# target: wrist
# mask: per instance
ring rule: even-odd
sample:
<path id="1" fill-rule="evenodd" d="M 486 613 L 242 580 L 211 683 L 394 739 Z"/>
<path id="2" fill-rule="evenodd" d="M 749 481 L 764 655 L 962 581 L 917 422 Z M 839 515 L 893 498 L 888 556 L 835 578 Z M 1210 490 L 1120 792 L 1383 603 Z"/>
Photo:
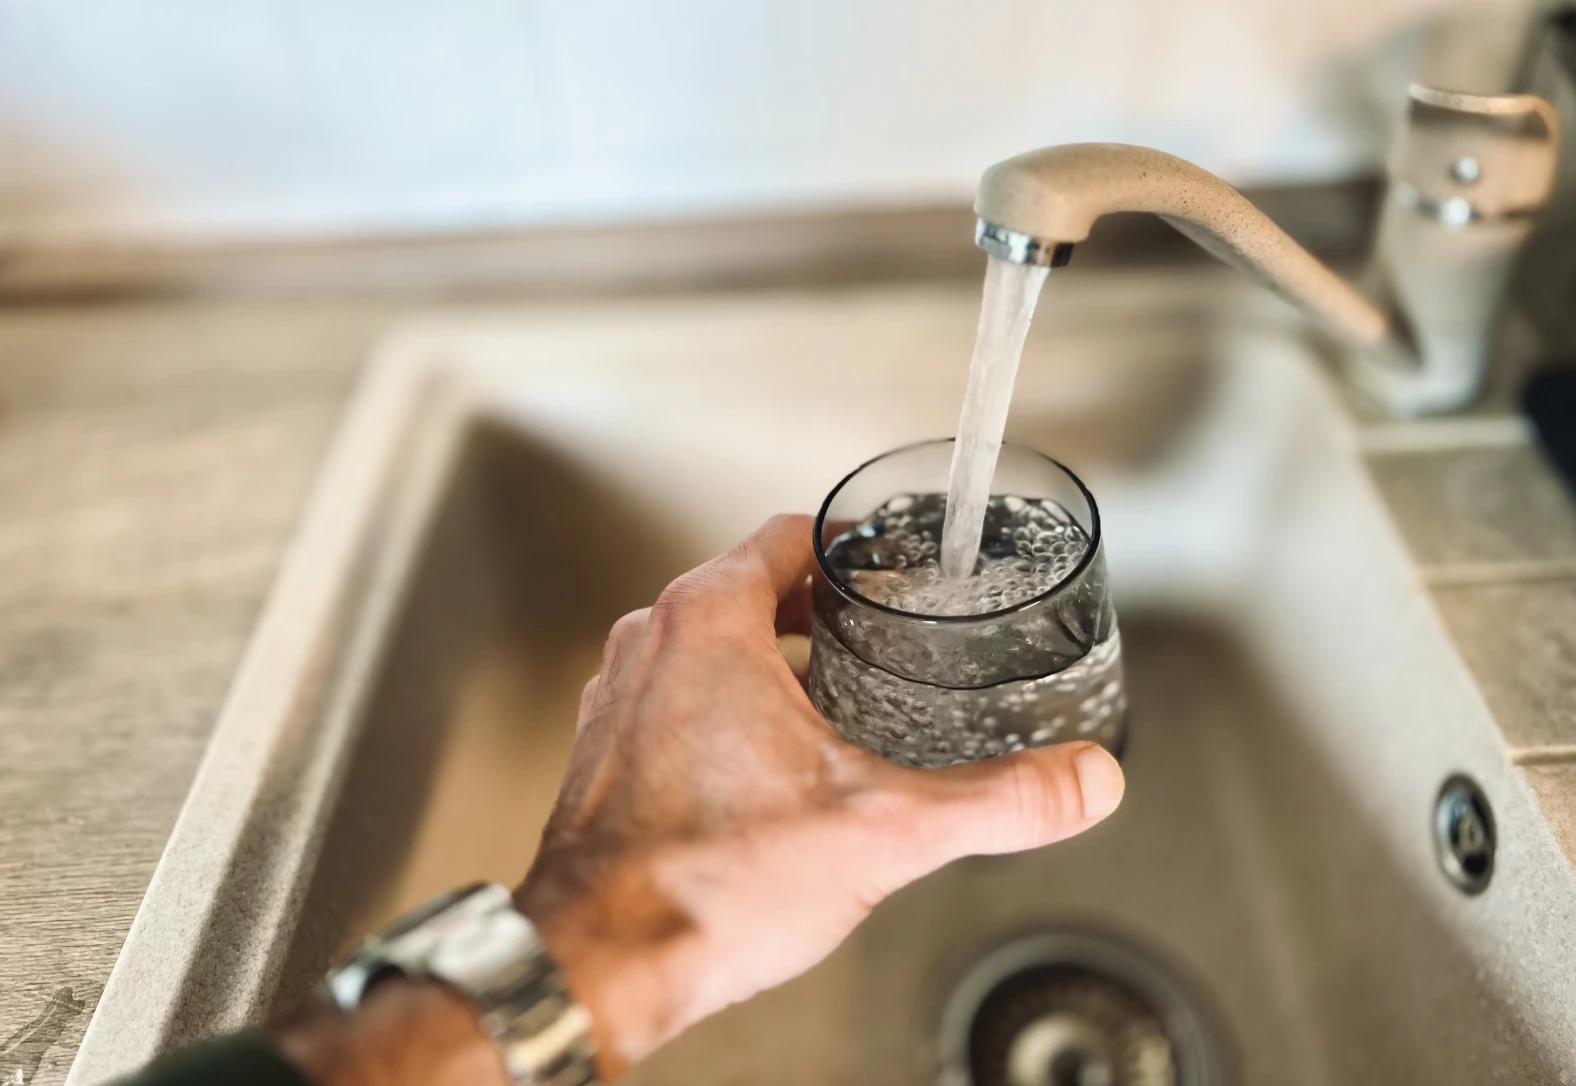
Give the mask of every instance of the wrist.
<path id="1" fill-rule="evenodd" d="M 390 1086 L 511 1086 L 499 1048 L 483 1029 L 475 1009 L 463 995 L 438 982 L 392 978 L 377 985 L 354 1012 L 345 1012 L 326 1001 L 317 1001 L 273 1030 L 281 1052 L 318 1086 L 373 1082 Z"/>
<path id="2" fill-rule="evenodd" d="M 608 1082 L 622 1075 L 628 1068 L 690 1024 L 680 1009 L 683 949 L 690 943 L 690 924 L 638 887 L 624 887 L 620 893 L 604 894 L 568 891 L 560 881 L 535 873 L 515 892 L 515 904 L 531 923 L 563 975 L 570 994 L 590 1014 L 600 1076 Z"/>

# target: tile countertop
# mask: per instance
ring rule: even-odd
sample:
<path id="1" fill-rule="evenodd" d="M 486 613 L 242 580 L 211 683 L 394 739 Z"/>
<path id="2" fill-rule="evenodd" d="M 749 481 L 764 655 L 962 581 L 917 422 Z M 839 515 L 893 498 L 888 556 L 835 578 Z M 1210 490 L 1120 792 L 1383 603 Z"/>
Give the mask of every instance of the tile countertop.
<path id="1" fill-rule="evenodd" d="M 1496 411 L 1491 405 L 1471 419 L 1364 426 L 1369 467 L 1458 648 L 1502 730 L 1511 760 L 1522 767 L 1567 855 L 1576 861 L 1576 507 L 1521 418 L 1506 403 Z"/>
<path id="2" fill-rule="evenodd" d="M 413 302 L 362 298 L 338 301 L 158 302 L 0 309 L 0 963 L 0 1078 L 54 1086 L 62 1081 L 168 836 L 323 450 L 371 340 Z M 1493 396 L 1467 418 L 1390 424 L 1357 409 L 1366 456 L 1438 606 L 1569 855 L 1576 855 L 1576 512 L 1504 397 Z"/>

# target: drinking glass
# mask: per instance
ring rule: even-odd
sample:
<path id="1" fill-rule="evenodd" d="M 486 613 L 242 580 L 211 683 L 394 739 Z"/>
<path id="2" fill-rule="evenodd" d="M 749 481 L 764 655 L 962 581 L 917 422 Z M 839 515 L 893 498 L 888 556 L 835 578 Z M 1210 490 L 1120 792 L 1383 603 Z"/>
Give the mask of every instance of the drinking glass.
<path id="1" fill-rule="evenodd" d="M 1025 447 L 1004 444 L 994 473 L 977 576 L 947 583 L 934 564 L 954 441 L 943 439 L 899 448 L 862 464 L 832 489 L 816 520 L 810 694 L 816 707 L 843 737 L 900 765 L 931 768 L 962 763 L 1029 747 L 1077 739 L 1092 740 L 1119 754 L 1125 737 L 1126 708 L 1120 638 L 1108 588 L 1098 508 L 1088 488 L 1063 464 Z M 916 575 L 947 598 L 947 614 L 886 591 L 891 584 L 910 584 Z M 982 613 L 955 614 L 960 592 Z M 898 598 L 908 609 L 872 597 Z"/>

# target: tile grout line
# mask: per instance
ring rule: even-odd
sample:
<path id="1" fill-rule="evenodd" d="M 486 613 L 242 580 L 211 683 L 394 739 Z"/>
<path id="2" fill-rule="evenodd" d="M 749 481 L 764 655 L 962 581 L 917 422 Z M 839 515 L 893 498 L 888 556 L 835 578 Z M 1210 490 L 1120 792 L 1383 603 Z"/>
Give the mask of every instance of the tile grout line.
<path id="1" fill-rule="evenodd" d="M 1372 457 L 1477 448 L 1508 448 L 1530 444 L 1532 437 L 1530 425 L 1518 414 L 1474 418 L 1457 418 L 1418 422 L 1396 422 L 1373 425 L 1359 425 L 1357 445 L 1362 454 Z"/>
<path id="2" fill-rule="evenodd" d="M 1418 567 L 1418 578 L 1423 585 L 1429 589 L 1477 586 L 1487 586 L 1570 579 L 1576 579 L 1576 557 L 1566 558 L 1511 561 L 1448 563 Z"/>
<path id="3" fill-rule="evenodd" d="M 1524 767 L 1533 767 L 1576 763 L 1576 744 L 1550 744 L 1541 746 L 1520 748 L 1516 747 L 1509 748 L 1506 753 L 1506 760 L 1509 764 Z"/>

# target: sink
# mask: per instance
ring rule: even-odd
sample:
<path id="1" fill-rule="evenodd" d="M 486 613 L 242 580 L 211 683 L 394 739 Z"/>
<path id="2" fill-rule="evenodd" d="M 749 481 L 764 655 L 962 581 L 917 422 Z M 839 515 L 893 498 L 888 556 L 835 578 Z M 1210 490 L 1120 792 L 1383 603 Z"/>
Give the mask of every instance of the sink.
<path id="1" fill-rule="evenodd" d="M 1576 883 L 1431 606 L 1365 473 L 1352 430 L 1294 319 L 1215 274 L 1053 275 L 1025 358 L 1010 436 L 1068 461 L 1100 499 L 1132 690 L 1127 799 L 1119 813 L 1081 838 L 1020 856 L 965 859 L 894 895 L 816 970 L 701 1023 L 635 1071 L 630 1083 L 936 1082 L 949 993 L 991 949 L 1021 933 L 1095 932 L 1174 977 L 1219 1050 L 1217 1080 L 1258 1084 L 1576 1082 Z M 979 301 L 973 290 L 910 288 L 437 313 L 390 335 L 370 362 L 170 844 L 85 1039 L 70 1081 L 97 1082 L 194 1036 L 254 1020 L 301 995 L 363 933 L 436 892 L 480 877 L 513 884 L 528 866 L 570 747 L 577 698 L 611 622 L 778 510 L 812 510 L 840 475 L 870 454 L 953 427 Z M 1440 870 L 1430 825 L 1441 784 L 1456 773 L 1473 777 L 1493 806 L 1499 845 L 1492 883 L 1479 895 L 1462 894 Z"/>

